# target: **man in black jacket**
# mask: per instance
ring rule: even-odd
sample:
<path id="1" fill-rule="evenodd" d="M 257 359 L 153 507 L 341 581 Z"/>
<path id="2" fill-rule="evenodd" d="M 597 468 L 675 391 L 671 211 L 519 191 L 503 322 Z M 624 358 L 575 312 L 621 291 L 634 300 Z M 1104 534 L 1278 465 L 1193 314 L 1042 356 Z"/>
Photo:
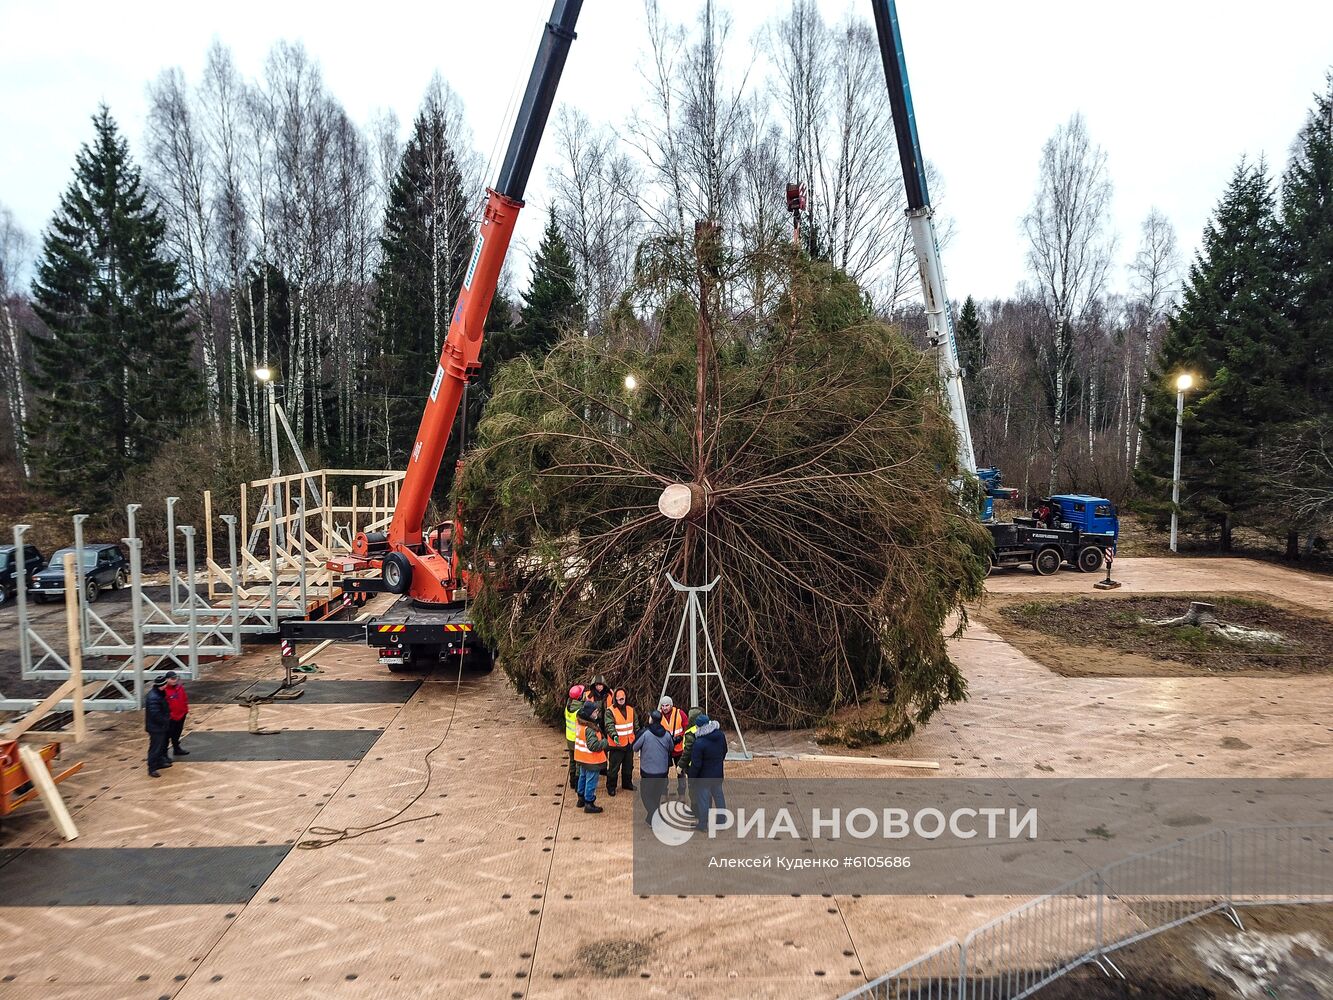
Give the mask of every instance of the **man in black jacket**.
<path id="1" fill-rule="evenodd" d="M 166 683 L 166 676 L 160 676 L 153 681 L 152 687 L 145 699 L 144 714 L 145 729 L 149 736 L 147 760 L 148 773 L 151 778 L 159 777 L 159 768 L 172 766 L 167 754 L 170 726 L 170 712 L 164 691 Z"/>
<path id="2" fill-rule="evenodd" d="M 707 830 L 710 809 L 726 810 L 726 805 L 722 787 L 724 775 L 724 764 L 727 752 L 727 740 L 718 722 L 701 713 L 696 720 L 697 729 L 692 747 L 689 768 L 689 786 L 694 798 L 694 810 L 697 830 Z"/>

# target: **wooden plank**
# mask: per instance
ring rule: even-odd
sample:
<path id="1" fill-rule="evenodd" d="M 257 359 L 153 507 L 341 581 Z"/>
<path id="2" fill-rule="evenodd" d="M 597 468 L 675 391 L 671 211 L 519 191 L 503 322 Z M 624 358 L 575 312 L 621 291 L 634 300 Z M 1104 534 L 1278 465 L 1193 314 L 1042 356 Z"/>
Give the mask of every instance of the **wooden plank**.
<path id="1" fill-rule="evenodd" d="M 82 742 L 86 734 L 86 729 L 83 706 L 82 661 L 82 643 L 79 614 L 79 603 L 81 596 L 77 591 L 77 578 L 74 552 L 64 556 L 67 635 L 69 647 L 69 657 L 70 677 L 68 682 L 73 688 L 74 729 L 76 742 Z"/>
<path id="2" fill-rule="evenodd" d="M 30 746 L 19 744 L 18 752 L 26 773 L 41 798 L 43 803 L 62 837 L 69 842 L 78 837 L 78 831 L 58 791 L 45 762 L 38 752 Z"/>
<path id="3" fill-rule="evenodd" d="M 937 761 L 910 760 L 902 759 L 870 757 L 829 755 L 810 753 L 799 753 L 794 755 L 797 760 L 816 762 L 831 763 L 875 764 L 885 766 L 906 768 L 938 770 L 940 766 Z"/>
<path id="4" fill-rule="evenodd" d="M 212 513 L 211 490 L 205 490 L 203 494 L 205 530 L 205 555 L 206 567 L 213 562 L 214 555 L 213 524 Z M 207 574 L 207 589 L 209 601 L 213 601 L 215 597 L 215 580 L 211 568 Z"/>
<path id="5" fill-rule="evenodd" d="M 26 715 L 10 724 L 4 729 L 0 731 L 0 738 L 7 739 L 12 739 L 29 730 L 63 700 L 72 694 L 74 683 L 70 678 L 64 682 L 54 691 L 31 709 Z"/>

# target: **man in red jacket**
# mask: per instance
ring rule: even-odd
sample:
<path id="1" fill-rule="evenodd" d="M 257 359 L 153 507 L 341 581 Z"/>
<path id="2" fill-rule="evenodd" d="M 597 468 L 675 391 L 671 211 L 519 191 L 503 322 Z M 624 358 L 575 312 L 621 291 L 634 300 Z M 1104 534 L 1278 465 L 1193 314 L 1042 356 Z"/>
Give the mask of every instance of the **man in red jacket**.
<path id="1" fill-rule="evenodd" d="M 187 693 L 174 671 L 169 671 L 165 674 L 166 684 L 164 693 L 168 705 L 170 721 L 168 735 L 175 755 L 180 756 L 189 755 L 189 751 L 182 748 L 180 742 L 189 706 Z"/>

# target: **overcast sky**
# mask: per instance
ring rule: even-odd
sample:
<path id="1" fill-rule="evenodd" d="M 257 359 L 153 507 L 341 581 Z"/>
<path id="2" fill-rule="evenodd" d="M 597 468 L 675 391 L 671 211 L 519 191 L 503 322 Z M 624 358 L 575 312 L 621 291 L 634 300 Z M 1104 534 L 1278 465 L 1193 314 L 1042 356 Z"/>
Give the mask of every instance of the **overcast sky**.
<path id="1" fill-rule="evenodd" d="M 1084 112 L 1092 137 L 1108 151 L 1122 264 L 1132 258 L 1142 217 L 1156 204 L 1174 222 L 1184 249 L 1191 251 L 1238 157 L 1265 155 L 1278 170 L 1333 60 L 1333 3 L 1326 0 L 1072 2 L 1068 0 L 900 0 L 900 15 L 923 149 L 943 181 L 932 193 L 951 221 L 953 236 L 943 255 L 951 297 L 1010 295 L 1025 275 L 1021 219 L 1032 198 L 1041 143 L 1075 111 Z M 550 0 L 501 0 L 358 4 L 277 0 L 190 4 L 137 0 L 119 6 L 54 0 L 0 0 L 0 199 L 35 236 L 42 231 L 70 177 L 74 154 L 91 133 L 89 118 L 100 101 L 108 103 L 140 155 L 147 84 L 163 66 L 178 65 L 197 82 L 207 47 L 215 37 L 231 48 L 243 75 L 256 77 L 274 40 L 300 40 L 320 63 L 329 90 L 363 126 L 377 109 L 389 108 L 410 122 L 432 73 L 438 70 L 463 99 L 481 154 L 489 158 L 513 91 L 527 79 L 539 27 L 550 11 Z M 594 119 L 622 124 L 641 89 L 637 65 L 646 45 L 642 8 L 636 0 L 587 0 L 558 99 L 577 105 Z M 782 0 L 723 0 L 741 58 Z M 550 144 L 539 161 L 516 243 L 529 246 L 540 236 Z M 838 20 L 850 9 L 869 19 L 869 0 L 820 0 L 827 19 Z M 676 20 L 691 18 L 700 0 L 665 0 L 664 7 Z"/>

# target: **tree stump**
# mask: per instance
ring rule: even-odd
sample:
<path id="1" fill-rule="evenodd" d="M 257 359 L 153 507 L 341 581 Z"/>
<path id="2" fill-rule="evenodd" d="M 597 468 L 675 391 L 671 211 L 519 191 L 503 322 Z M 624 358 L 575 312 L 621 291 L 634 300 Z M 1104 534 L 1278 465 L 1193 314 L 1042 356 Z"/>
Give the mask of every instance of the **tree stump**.
<path id="1" fill-rule="evenodd" d="M 1206 602 L 1192 601 L 1188 610 L 1184 616 L 1183 624 L 1203 627 L 1219 625 L 1215 612 L 1215 605 Z"/>

